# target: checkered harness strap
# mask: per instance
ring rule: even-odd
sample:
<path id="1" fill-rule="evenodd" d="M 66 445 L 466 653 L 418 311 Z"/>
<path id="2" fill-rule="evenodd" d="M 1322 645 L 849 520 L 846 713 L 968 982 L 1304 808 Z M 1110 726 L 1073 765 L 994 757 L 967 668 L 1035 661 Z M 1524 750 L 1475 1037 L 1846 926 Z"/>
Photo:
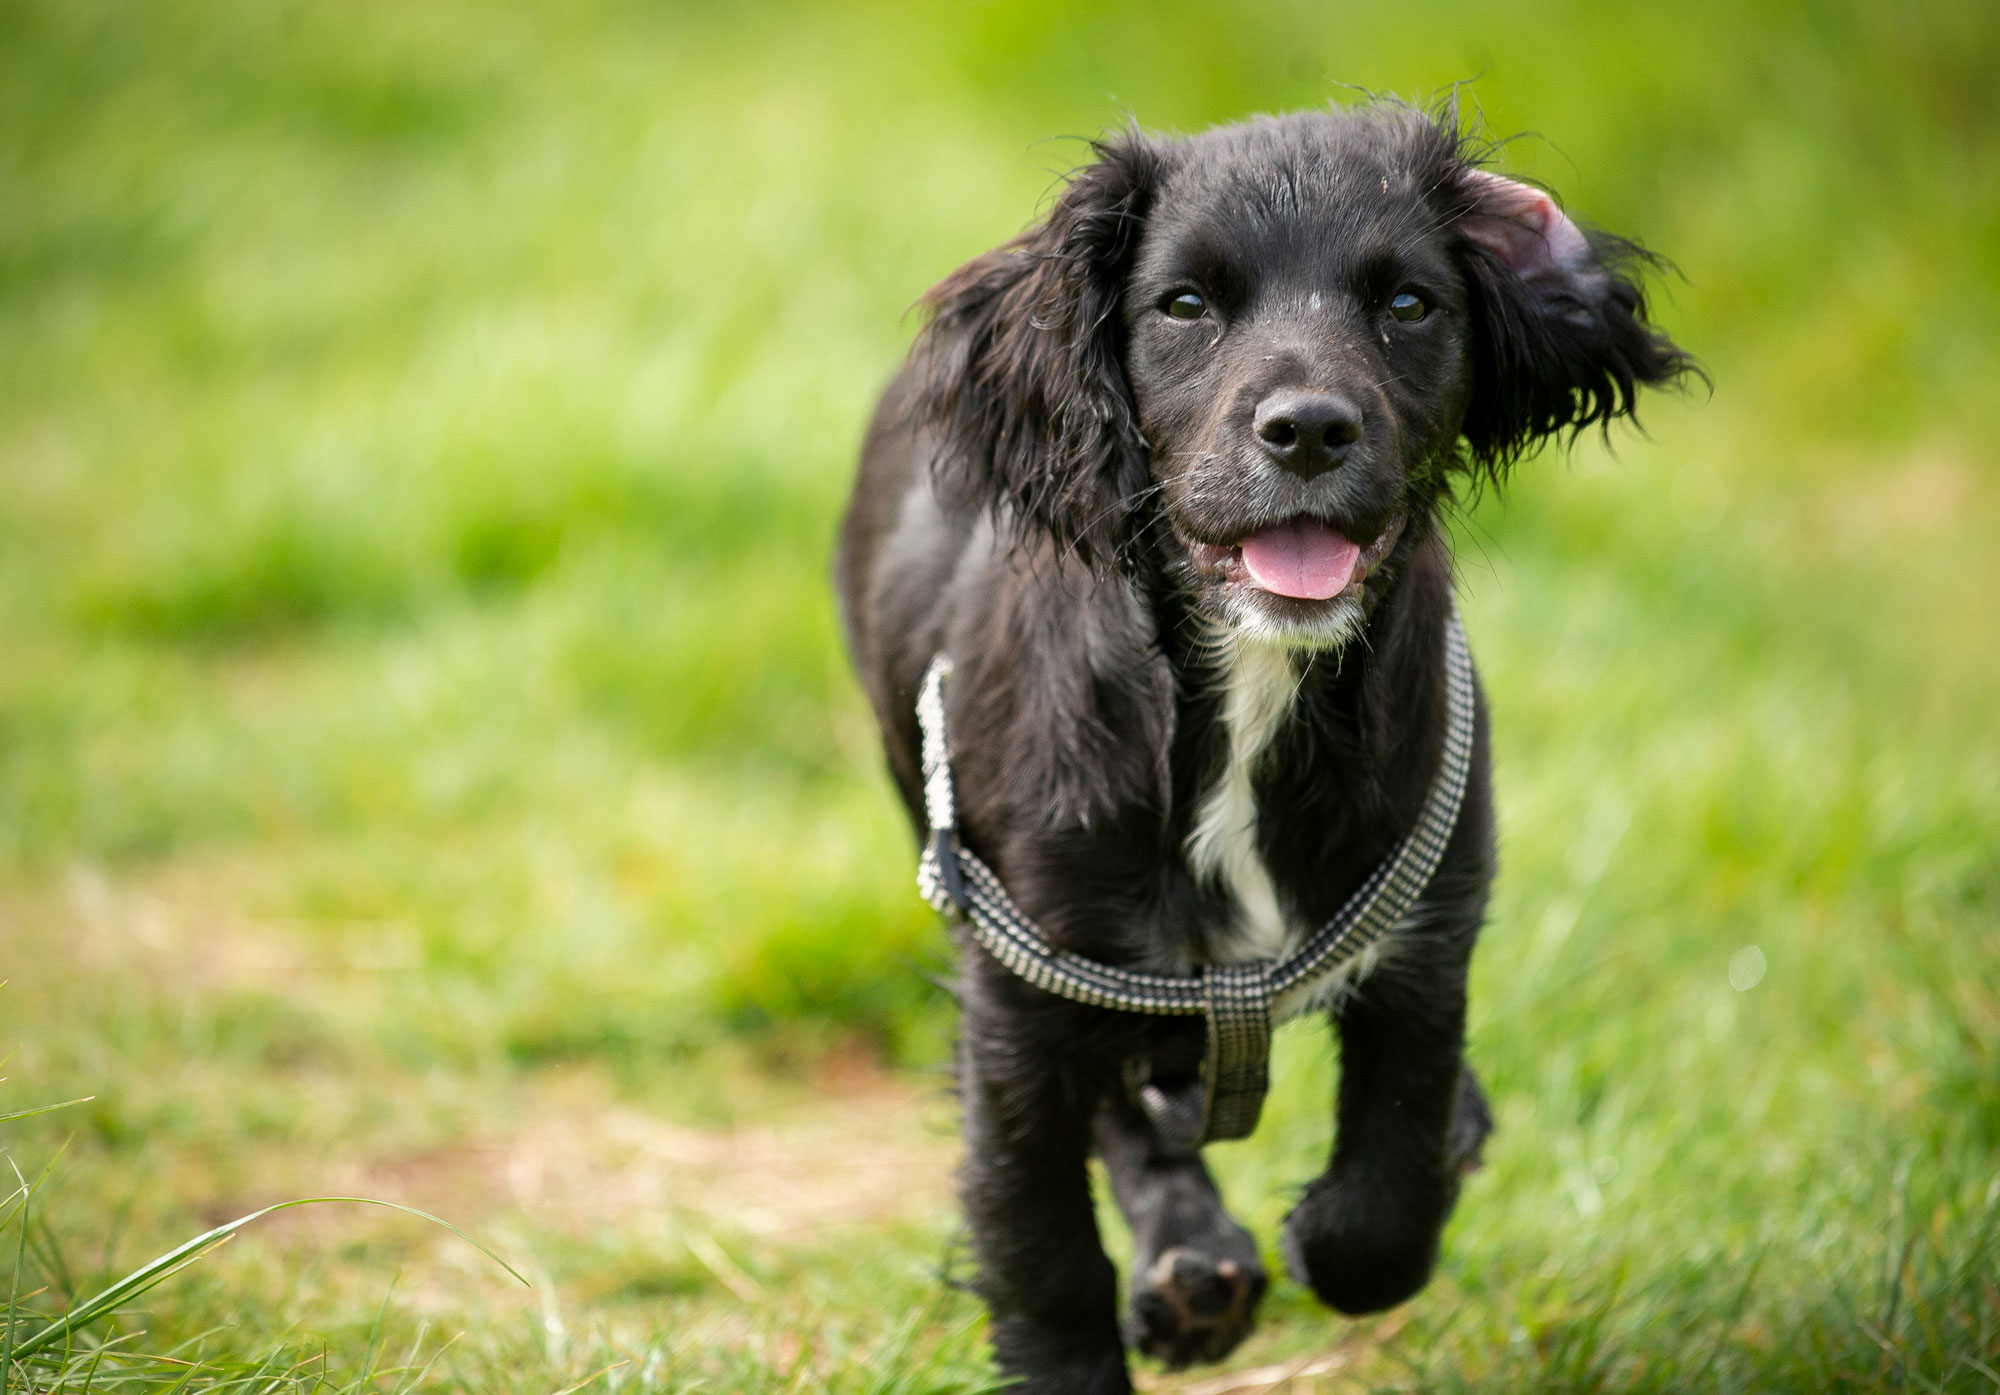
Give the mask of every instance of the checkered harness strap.
<path id="1" fill-rule="evenodd" d="M 1313 998 L 1302 989 L 1347 967 L 1402 923 L 1430 881 L 1456 824 L 1471 761 L 1474 725 L 1474 674 L 1463 630 L 1455 609 L 1446 629 L 1448 717 L 1441 759 L 1415 826 L 1333 917 L 1282 959 L 1209 966 L 1193 977 L 1139 973 L 1054 948 L 1011 898 L 994 871 L 958 840 L 943 691 L 953 665 L 942 652 L 928 666 L 916 704 L 922 735 L 925 803 L 931 834 L 916 873 L 919 891 L 939 912 L 957 912 L 978 944 L 1008 970 L 1043 991 L 1099 1008 L 1144 1014 L 1206 1017 L 1206 1052 L 1199 1093 L 1179 1100 L 1142 1081 L 1134 1081 L 1142 1104 L 1165 1138 L 1189 1145 L 1247 1136 L 1257 1121 L 1267 1086 L 1271 1031 L 1280 999 L 1299 1007 Z"/>

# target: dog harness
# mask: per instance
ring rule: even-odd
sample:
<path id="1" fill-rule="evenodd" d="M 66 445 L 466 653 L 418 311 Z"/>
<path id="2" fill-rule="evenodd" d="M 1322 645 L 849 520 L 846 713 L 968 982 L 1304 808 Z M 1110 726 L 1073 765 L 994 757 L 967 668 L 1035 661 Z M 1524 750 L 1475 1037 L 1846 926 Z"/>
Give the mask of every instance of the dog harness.
<path id="1" fill-rule="evenodd" d="M 1465 637 L 1455 608 L 1446 626 L 1448 717 L 1441 758 L 1415 826 L 1332 918 L 1281 959 L 1206 966 L 1193 976 L 1138 973 L 1055 948 L 1011 898 L 994 871 L 959 841 L 943 691 L 953 665 L 941 652 L 926 671 L 917 703 L 922 739 L 925 805 L 931 833 L 916 878 L 923 897 L 942 913 L 956 912 L 980 946 L 1004 967 L 1043 991 L 1095 1007 L 1142 1014 L 1205 1017 L 1205 1058 L 1195 1080 L 1171 1086 L 1152 1079 L 1149 1061 L 1126 1062 L 1126 1082 L 1164 1144 L 1185 1151 L 1212 1141 L 1245 1138 L 1256 1125 L 1267 1089 L 1272 1027 L 1313 1001 L 1311 987 L 1349 967 L 1406 920 L 1433 875 L 1457 821 L 1469 772 L 1474 736 L 1474 679 Z"/>

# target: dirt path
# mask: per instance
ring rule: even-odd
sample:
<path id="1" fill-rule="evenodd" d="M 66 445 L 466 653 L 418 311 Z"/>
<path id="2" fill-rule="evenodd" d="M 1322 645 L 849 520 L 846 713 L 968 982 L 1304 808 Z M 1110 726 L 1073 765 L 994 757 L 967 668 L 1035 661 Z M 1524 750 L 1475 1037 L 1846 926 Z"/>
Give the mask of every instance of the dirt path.
<path id="1" fill-rule="evenodd" d="M 539 1089 L 526 1126 L 410 1156 L 372 1158 L 347 1165 L 340 1180 L 358 1192 L 423 1206 L 450 1199 L 460 1211 L 517 1209 L 543 1228 L 583 1234 L 608 1216 L 670 1216 L 701 1229 L 793 1243 L 839 1227 L 926 1221 L 948 1213 L 957 1147 L 949 1132 L 950 1105 L 937 1087 L 901 1076 L 872 1073 L 848 1078 L 811 1103 L 795 1104 L 731 1127 L 705 1128 L 672 1122 L 628 1104 L 606 1101 L 600 1089 Z"/>

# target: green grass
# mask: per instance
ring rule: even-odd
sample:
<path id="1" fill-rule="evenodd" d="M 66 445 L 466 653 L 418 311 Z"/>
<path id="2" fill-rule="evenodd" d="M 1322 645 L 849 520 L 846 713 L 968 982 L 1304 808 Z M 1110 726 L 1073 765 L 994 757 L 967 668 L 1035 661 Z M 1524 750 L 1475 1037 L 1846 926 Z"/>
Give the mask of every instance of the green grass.
<path id="1" fill-rule="evenodd" d="M 950 1109 L 934 1074 L 952 1031 L 940 933 L 910 887 L 911 849 L 843 661 L 826 585 L 829 539 L 867 410 L 914 327 L 907 308 L 936 277 L 1021 227 L 1090 134 L 1123 118 L 1176 129 L 1353 95 L 1336 82 L 1421 96 L 1465 78 L 1516 170 L 1548 180 L 1582 216 L 1645 238 L 1686 272 L 1658 285 L 1660 318 L 1712 371 L 1715 393 L 1649 404 L 1646 433 L 1531 461 L 1461 529 L 1465 613 L 1495 709 L 1505 868 L 1478 963 L 1472 1047 L 1502 1124 L 1426 1295 L 1382 1321 L 1334 1321 L 1283 1282 L 1239 1368 L 1326 1357 L 1300 1388 L 1988 1392 L 2000 1386 L 2000 648 L 2000 340 L 2000 27 L 1983 6 L 1701 5 L 1648 12 L 1489 3 L 859 5 L 0 3 L 0 978 L 1 1113 L 90 1094 L 86 1105 L 0 1123 L 0 1147 L 37 1191 L 1 1228 L 15 1339 L 193 1235 L 287 1197 L 359 1190 L 444 1215 L 531 1277 L 525 1291 L 457 1239 L 403 1216 L 327 1208 L 269 1217 L 10 1383 L 9 1389 L 969 1390 L 986 1383 L 977 1305 L 953 1287 Z M 1289 1029 L 1265 1130 L 1216 1154 L 1240 1209 L 1266 1235 L 1325 1150 L 1331 1068 L 1316 1028 Z"/>

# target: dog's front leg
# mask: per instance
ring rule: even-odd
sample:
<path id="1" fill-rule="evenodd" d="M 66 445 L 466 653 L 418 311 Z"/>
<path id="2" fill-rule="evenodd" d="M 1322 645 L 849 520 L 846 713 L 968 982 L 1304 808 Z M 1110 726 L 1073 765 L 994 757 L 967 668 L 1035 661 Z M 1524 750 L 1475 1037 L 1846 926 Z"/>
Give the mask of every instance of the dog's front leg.
<path id="1" fill-rule="evenodd" d="M 990 1310 L 992 1347 L 1003 1373 L 1020 1381 L 1009 1389 L 1040 1395 L 1111 1395 L 1131 1389 L 1116 1320 L 1116 1276 L 1098 1238 L 1087 1168 L 1091 1121 L 1103 1088 L 1088 1067 L 1083 1041 L 1086 1010 L 1046 998 L 988 962 L 969 967 L 962 980 L 961 1092 L 967 1153 L 960 1185 L 978 1266 L 978 1287 Z"/>
<path id="2" fill-rule="evenodd" d="M 1140 1350 L 1178 1368 L 1197 1361 L 1220 1361 L 1250 1333 L 1268 1278 L 1252 1237 L 1227 1212 L 1219 1192 L 1199 1153 L 1164 1148 L 1145 1116 L 1114 1090 L 1099 1115 L 1096 1141 L 1119 1206 L 1136 1242 L 1127 1318 L 1127 1339 Z"/>
<path id="3" fill-rule="evenodd" d="M 1436 1259 L 1440 1233 L 1456 1199 L 1462 1171 L 1474 1161 L 1489 1124 L 1484 1099 L 1462 1057 L 1466 971 L 1471 935 L 1461 943 L 1413 945 L 1365 980 L 1334 1017 L 1342 1045 L 1336 1141 L 1329 1169 L 1312 1183 L 1284 1225 L 1283 1247 L 1290 1270 L 1326 1303 L 1345 1313 L 1381 1311 L 1415 1294 L 1428 1279 Z"/>

